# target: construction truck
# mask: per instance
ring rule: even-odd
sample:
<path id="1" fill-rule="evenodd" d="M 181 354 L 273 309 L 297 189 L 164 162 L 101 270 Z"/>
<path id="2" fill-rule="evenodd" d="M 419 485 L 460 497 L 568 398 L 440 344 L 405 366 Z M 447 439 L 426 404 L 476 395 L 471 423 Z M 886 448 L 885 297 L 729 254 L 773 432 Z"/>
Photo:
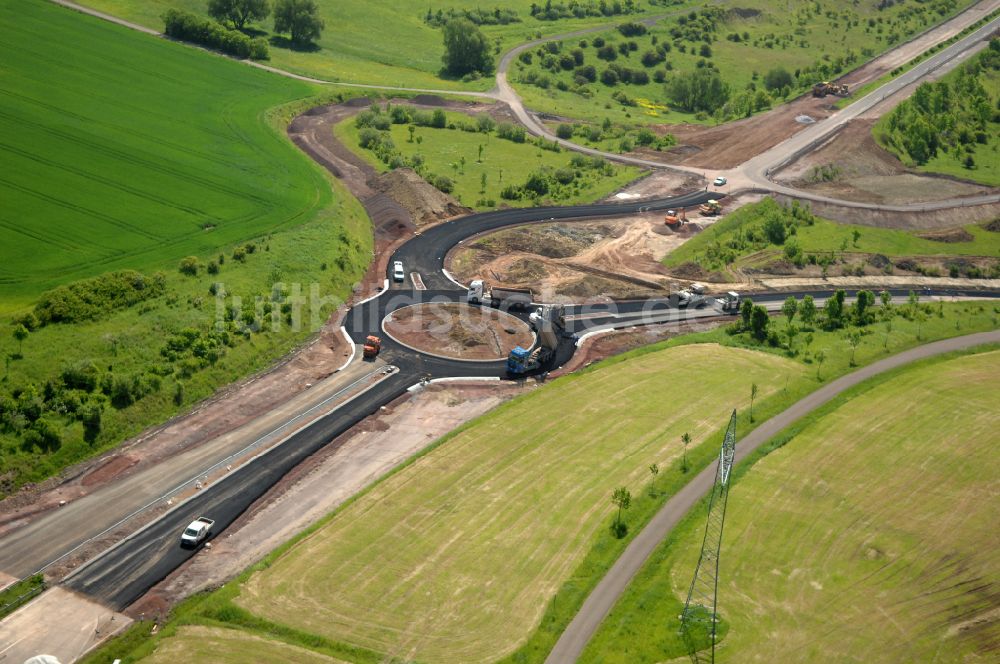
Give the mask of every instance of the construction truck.
<path id="1" fill-rule="evenodd" d="M 681 208 L 679 213 L 673 210 L 668 210 L 667 214 L 665 217 L 665 224 L 672 229 L 676 230 L 680 228 L 683 224 L 687 222 L 685 209 Z"/>
<path id="2" fill-rule="evenodd" d="M 729 291 L 721 298 L 719 300 L 723 312 L 735 314 L 739 312 L 740 306 L 740 295 L 734 291 Z"/>
<path id="3" fill-rule="evenodd" d="M 822 82 L 814 85 L 812 92 L 813 96 L 816 97 L 822 98 L 828 95 L 845 96 L 849 96 L 849 88 L 847 84 L 838 84 L 827 82 Z"/>
<path id="4" fill-rule="evenodd" d="M 370 334 L 366 339 L 363 349 L 363 357 L 366 359 L 373 359 L 379 354 L 381 347 L 381 339 L 378 337 Z"/>
<path id="5" fill-rule="evenodd" d="M 507 373 L 511 376 L 522 376 L 541 367 L 552 358 L 558 347 L 559 339 L 565 328 L 565 321 L 564 317 L 565 309 L 563 305 L 545 305 L 529 315 L 529 321 L 537 336 L 537 344 L 529 350 L 519 346 L 510 351 L 507 361 Z"/>
<path id="6" fill-rule="evenodd" d="M 670 306 L 678 308 L 696 308 L 702 306 L 706 303 L 706 298 L 704 294 L 705 286 L 696 283 L 691 285 L 686 289 L 672 293 L 669 297 L 669 302 Z"/>
<path id="7" fill-rule="evenodd" d="M 473 280 L 469 285 L 467 301 L 471 304 L 485 304 L 493 307 L 526 308 L 532 304 L 533 294 L 530 289 L 523 289 L 490 287 L 482 280 Z"/>
<path id="8" fill-rule="evenodd" d="M 713 199 L 699 206 L 699 212 L 705 216 L 715 216 L 721 213 L 722 207 L 718 201 Z"/>

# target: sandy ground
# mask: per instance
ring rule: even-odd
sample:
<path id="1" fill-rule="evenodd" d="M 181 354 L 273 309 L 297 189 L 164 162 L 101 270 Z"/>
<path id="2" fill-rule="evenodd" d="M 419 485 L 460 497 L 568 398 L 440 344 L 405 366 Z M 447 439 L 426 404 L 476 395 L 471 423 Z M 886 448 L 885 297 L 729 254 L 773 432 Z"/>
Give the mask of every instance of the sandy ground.
<path id="1" fill-rule="evenodd" d="M 938 289 L 949 288 L 964 290 L 993 289 L 1000 288 L 1000 279 L 972 279 L 943 277 L 901 276 L 870 276 L 866 277 L 829 277 L 821 282 L 823 286 L 838 288 L 888 288 L 925 287 Z M 817 286 L 816 278 L 774 277 L 760 279 L 760 285 L 764 288 L 770 290 L 813 288 Z"/>
<path id="2" fill-rule="evenodd" d="M 129 617 L 112 611 L 77 594 L 59 587 L 52 587 L 22 608 L 0 622 L 0 661 L 19 664 L 36 655 L 45 654 L 54 656 L 64 663 L 73 662 L 87 651 L 128 627 L 133 622 Z"/>
<path id="3" fill-rule="evenodd" d="M 399 343 L 430 354 L 466 360 L 503 360 L 516 347 L 530 348 L 534 341 L 534 335 L 528 325 L 514 316 L 490 307 L 475 307 L 458 303 L 431 303 L 401 308 L 386 316 L 383 322 L 383 331 Z"/>
<path id="4" fill-rule="evenodd" d="M 905 204 L 991 193 L 993 189 L 944 176 L 927 175 L 908 169 L 892 154 L 880 147 L 871 133 L 876 119 L 853 120 L 823 145 L 782 171 L 777 181 L 814 193 L 856 201 L 884 204 Z M 833 167 L 839 172 L 832 182 L 816 182 L 814 169 L 822 166 Z"/>
<path id="5" fill-rule="evenodd" d="M 277 485 L 208 549 L 201 552 L 130 608 L 129 615 L 150 618 L 164 611 L 170 604 L 199 590 L 220 585 L 340 505 L 346 500 L 447 432 L 489 410 L 522 391 L 524 387 L 503 383 L 440 383 L 396 400 L 337 440 L 341 444 L 328 446 L 331 451 L 318 453 Z"/>
<path id="6" fill-rule="evenodd" d="M 662 213 L 643 213 L 602 221 L 578 221 L 528 225 L 484 235 L 454 251 L 447 258 L 447 268 L 460 282 L 480 278 L 495 284 L 531 288 L 543 301 L 564 302 L 663 295 L 676 285 L 659 262 L 663 257 L 715 221 L 717 217 L 703 217 L 692 209 L 688 214 L 689 222 L 679 231 L 670 230 L 664 223 Z"/>

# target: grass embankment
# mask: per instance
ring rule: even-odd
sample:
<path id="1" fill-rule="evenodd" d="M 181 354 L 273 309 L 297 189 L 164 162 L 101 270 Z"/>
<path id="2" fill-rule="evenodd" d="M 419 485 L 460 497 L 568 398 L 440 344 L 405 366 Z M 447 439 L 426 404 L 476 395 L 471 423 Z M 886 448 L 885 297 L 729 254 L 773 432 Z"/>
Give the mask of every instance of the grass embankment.
<path id="1" fill-rule="evenodd" d="M 852 349 L 844 331 L 800 330 L 791 361 L 785 348 L 754 344 L 743 335 L 732 336 L 721 330 L 686 336 L 621 355 L 543 387 L 460 430 L 417 459 L 220 591 L 193 598 L 178 608 L 162 636 L 182 624 L 229 625 L 353 661 L 378 662 L 387 654 L 427 652 L 423 660 L 467 661 L 475 651 L 460 657 L 443 649 L 467 647 L 483 650 L 482 659 L 494 658 L 522 643 L 504 662 L 541 662 L 589 593 L 633 537 L 665 501 L 715 458 L 729 407 L 738 406 L 741 436 L 753 427 L 748 418 L 749 385 L 762 370 L 761 391 L 779 388 L 753 405 L 756 421 L 764 421 L 831 379 L 851 371 Z M 894 317 L 891 330 L 881 323 L 864 327 L 853 360 L 859 366 L 928 341 L 997 328 L 997 311 L 991 304 L 921 305 L 921 318 Z M 607 529 L 613 517 L 609 487 L 624 483 L 633 489 L 633 504 L 624 517 L 631 530 L 624 540 L 615 539 Z M 110 645 L 101 655 L 138 657 L 152 651 L 164 638 L 148 639 L 148 627 Z M 694 436 L 687 455 L 689 473 L 682 472 L 680 434 L 686 430 Z M 705 343 L 751 347 L 764 353 L 732 353 Z M 271 611 L 302 626 L 296 629 L 260 616 Z M 272 603 L 275 597 L 285 597 L 259 615 L 244 609 Z M 655 482 L 649 483 L 648 464 L 661 466 Z M 740 376 L 733 385 L 715 383 L 734 372 Z M 339 638 L 387 649 L 378 653 Z M 517 584 L 531 578 L 538 582 L 518 592 Z M 781 340 L 786 324 L 771 322 Z M 511 606 L 526 613 L 507 620 Z M 705 404 L 719 396 L 715 414 Z M 459 635 L 440 641 L 450 628 Z M 676 385 L 690 386 L 680 396 Z M 467 465 L 473 454 L 481 464 Z M 240 598 L 248 586 L 254 594 Z"/>
<path id="2" fill-rule="evenodd" d="M 0 591 L 0 619 L 2 619 L 44 590 L 46 586 L 43 575 L 37 574 L 16 582 Z"/>
<path id="3" fill-rule="evenodd" d="M 344 143 L 381 171 L 391 170 L 389 164 L 413 167 L 432 184 L 445 177 L 453 186 L 452 195 L 464 205 L 480 210 L 493 209 L 499 205 L 522 206 L 545 204 L 570 205 L 595 201 L 626 185 L 642 172 L 637 168 L 615 165 L 603 159 L 586 157 L 565 151 L 548 141 L 533 139 L 520 128 L 507 125 L 511 138 L 500 138 L 501 128 L 485 116 L 478 118 L 459 113 L 443 112 L 445 127 L 417 126 L 412 120 L 390 125 L 378 134 L 391 140 L 390 154 L 402 158 L 394 162 L 391 157 L 381 158 L 373 151 L 386 144 L 384 137 L 371 144 L 371 149 L 361 148 L 362 133 L 377 130 L 358 126 L 358 118 L 348 119 L 335 126 L 334 133 Z M 428 112 L 396 106 L 396 113 L 432 115 Z M 538 193 L 525 186 L 534 174 L 538 176 L 532 186 L 545 193 Z M 389 116 L 382 112 L 383 121 L 388 124 Z"/>
<path id="4" fill-rule="evenodd" d="M 315 331 L 338 298 L 344 298 L 370 258 L 370 230 L 364 210 L 337 184 L 331 196 L 330 180 L 284 138 L 279 104 L 301 105 L 314 88 L 33 0 L 3 9 L 11 28 L 3 45 L 7 66 L 2 84 L 10 103 L 0 118 L 6 162 L 6 223 L 17 223 L 5 246 L 0 352 L 7 359 L 0 394 L 0 494 L 52 474 L 178 412 L 227 383 L 267 366 Z M 88 309 L 81 301 L 49 309 L 68 321 L 36 325 L 29 306 L 44 288 L 123 266 L 145 272 L 139 304 L 114 303 L 95 281 L 88 292 L 98 305 Z M 299 284 L 306 301 L 299 314 L 281 309 L 291 302 L 271 287 L 276 283 Z M 177 260 L 188 254 L 199 259 L 196 276 L 179 273 Z M 22 341 L 13 338 L 10 323 L 25 320 L 34 330 Z M 227 313 L 217 309 L 212 283 L 222 285 Z M 309 301 L 311 283 L 326 301 Z M 215 329 L 217 315 L 225 314 L 224 331 Z M 281 313 L 275 326 L 265 310 Z"/>
<path id="5" fill-rule="evenodd" d="M 941 3 L 934 6 L 897 3 L 879 9 L 879 0 L 821 5 L 810 1 L 778 2 L 771 0 L 748 0 L 737 7 L 708 7 L 689 12 L 678 12 L 654 25 L 647 33 L 624 35 L 615 29 L 564 41 L 558 46 L 534 48 L 512 67 L 511 77 L 528 108 L 596 123 L 608 118 L 614 123 L 637 124 L 706 122 L 743 117 L 809 90 L 815 82 L 836 78 L 972 4 L 968 1 Z M 730 87 L 729 107 L 715 117 L 714 107 L 688 110 L 664 92 L 664 82 L 707 66 L 717 68 L 723 82 Z M 765 88 L 766 73 L 779 67 L 792 76 Z M 604 72 L 617 66 L 638 73 L 604 79 Z M 598 57 L 598 49 L 611 47 L 611 52 Z"/>
<path id="6" fill-rule="evenodd" d="M 941 173 L 994 186 L 1000 186 L 1000 91 L 1000 38 L 994 38 L 987 49 L 937 82 L 921 84 L 912 96 L 880 119 L 873 129 L 873 134 L 881 145 L 898 156 L 903 162 L 924 172 Z"/>
<path id="7" fill-rule="evenodd" d="M 998 633 L 993 597 L 1000 566 L 996 532 L 986 525 L 993 521 L 993 481 L 1000 469 L 993 451 L 1000 440 L 992 415 L 1000 396 L 1000 350 L 976 355 L 935 360 L 867 382 L 780 437 L 784 445 L 736 473 L 728 504 L 718 603 L 728 630 L 717 652 L 721 661 L 885 661 L 964 661 L 977 658 L 994 646 Z M 697 559 L 705 518 L 702 504 L 652 556 L 598 631 L 581 662 L 655 662 L 683 655 L 677 621 Z"/>
<path id="8" fill-rule="evenodd" d="M 494 7 L 515 12 L 520 21 L 506 25 L 481 25 L 496 54 L 544 34 L 559 34 L 590 26 L 612 23 L 623 18 L 598 16 L 550 21 L 537 20 L 530 15 L 531 0 L 507 0 L 486 5 L 476 0 L 450 0 L 429 5 L 413 4 L 375 3 L 364 0 L 318 0 L 320 15 L 325 21 L 325 28 L 315 50 L 289 48 L 286 35 L 274 35 L 272 18 L 247 27 L 271 41 L 271 65 L 328 80 L 378 85 L 458 90 L 489 90 L 493 85 L 492 77 L 466 82 L 441 77 L 443 46 L 442 31 L 425 21 L 427 10 L 493 11 Z M 165 7 L 161 0 L 82 0 L 81 4 L 110 13 L 158 30 L 164 29 L 161 17 Z M 171 0 L 170 6 L 204 15 L 207 9 L 205 0 Z M 665 9 L 650 2 L 641 2 L 640 14 L 659 13 Z"/>
<path id="9" fill-rule="evenodd" d="M 915 232 L 837 223 L 813 216 L 807 208 L 794 205 L 787 209 L 771 198 L 749 205 L 730 213 L 668 255 L 662 262 L 670 268 L 693 262 L 705 269 L 733 278 L 733 268 L 762 267 L 776 260 L 784 261 L 789 266 L 826 265 L 829 269 L 839 265 L 841 270 L 857 261 L 864 262 L 864 255 L 883 255 L 893 262 L 902 257 L 960 256 L 993 258 L 996 266 L 1000 265 L 1000 232 L 987 230 L 984 225 L 971 225 L 952 231 L 956 233 L 966 232 L 966 241 L 939 241 L 926 238 Z M 991 271 L 987 270 L 975 276 L 991 276 Z M 968 273 L 968 267 L 962 267 L 962 273 Z"/>

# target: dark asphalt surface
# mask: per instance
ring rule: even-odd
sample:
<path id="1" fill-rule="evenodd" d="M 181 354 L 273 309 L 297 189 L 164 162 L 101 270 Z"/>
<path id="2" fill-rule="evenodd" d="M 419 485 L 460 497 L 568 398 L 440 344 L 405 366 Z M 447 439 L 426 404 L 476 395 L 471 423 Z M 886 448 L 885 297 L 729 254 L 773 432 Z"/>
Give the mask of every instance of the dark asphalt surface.
<path id="1" fill-rule="evenodd" d="M 546 664 L 564 664 L 576 661 L 598 628 L 650 555 L 677 524 L 712 488 L 717 472 L 717 460 L 697 475 L 666 503 L 630 544 L 584 602 L 580 610 L 563 633 L 546 660 Z M 738 463 L 790 425 L 827 403 L 843 392 L 876 375 L 916 361 L 937 355 L 990 343 L 1000 343 L 1000 330 L 953 338 L 920 346 L 869 365 L 831 382 L 797 402 L 781 413 L 764 422 L 744 438 L 738 436 L 734 463 Z"/>
<path id="2" fill-rule="evenodd" d="M 553 220 L 619 216 L 645 210 L 659 210 L 696 205 L 719 194 L 700 191 L 687 195 L 652 201 L 559 208 L 516 209 L 473 215 L 429 229 L 400 247 L 391 260 L 403 260 L 408 276 L 403 284 L 394 284 L 378 297 L 353 307 L 344 320 L 345 329 L 355 342 L 362 342 L 368 334 L 378 334 L 384 341 L 380 359 L 398 368 L 398 372 L 258 458 L 202 491 L 194 498 L 76 571 L 64 584 L 120 611 L 131 603 L 197 552 L 180 548 L 179 535 L 188 522 L 203 515 L 216 521 L 212 537 L 216 537 L 293 467 L 423 378 L 458 377 L 504 377 L 505 362 L 465 362 L 424 355 L 403 347 L 381 332 L 381 321 L 387 313 L 419 302 L 463 302 L 466 292 L 443 274 L 443 261 L 448 251 L 468 237 L 514 225 Z M 567 362 L 573 354 L 577 337 L 591 330 L 642 324 L 651 316 L 679 320 L 720 316 L 720 312 L 711 305 L 688 311 L 671 310 L 664 298 L 567 308 L 567 331 L 553 360 L 541 370 L 548 370 Z M 790 293 L 755 294 L 756 302 L 783 301 Z M 409 273 L 418 272 L 429 290 L 414 290 Z M 825 297 L 829 291 L 811 291 L 815 297 Z M 525 320 L 528 312 L 509 311 Z"/>

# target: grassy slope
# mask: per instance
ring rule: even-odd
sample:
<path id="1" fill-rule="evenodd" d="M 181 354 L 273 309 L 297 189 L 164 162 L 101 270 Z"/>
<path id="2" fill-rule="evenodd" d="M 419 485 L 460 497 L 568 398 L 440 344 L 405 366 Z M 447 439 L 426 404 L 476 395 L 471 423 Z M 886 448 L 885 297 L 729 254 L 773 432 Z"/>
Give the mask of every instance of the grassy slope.
<path id="1" fill-rule="evenodd" d="M 530 173 L 545 168 L 556 169 L 569 167 L 573 153 L 545 150 L 528 143 L 519 144 L 499 138 L 495 135 L 426 127 L 416 128 L 414 142 L 410 143 L 407 125 L 393 125 L 390 132 L 395 145 L 406 158 L 418 153 L 424 155 L 429 171 L 452 179 L 455 184 L 454 196 L 463 204 L 481 210 L 490 208 L 478 202 L 488 200 L 511 206 L 530 206 L 534 201 L 528 198 L 512 201 L 502 199 L 499 191 L 511 184 L 523 184 Z M 576 183 L 584 183 L 565 198 L 560 198 L 557 204 L 566 205 L 593 202 L 622 187 L 642 173 L 638 168 L 614 165 L 615 175 L 608 177 L 591 170 L 582 171 Z M 333 130 L 338 138 L 381 172 L 389 168 L 371 152 L 358 147 L 358 131 L 352 118 L 338 124 Z M 470 122 L 469 116 L 457 113 L 448 113 L 449 122 Z M 485 193 L 481 193 L 481 178 L 484 173 L 487 178 Z M 479 145 L 483 146 L 482 163 L 478 163 Z M 467 160 L 463 168 L 459 163 L 462 156 Z M 459 171 L 452 167 L 459 164 Z M 422 142 L 415 143 L 417 136 Z"/>
<path id="2" fill-rule="evenodd" d="M 197 626 L 186 626 L 178 629 L 176 637 L 167 641 L 150 657 L 145 660 L 148 664 L 173 664 L 178 661 L 193 662 L 212 662 L 218 664 L 244 664 L 251 661 L 257 664 L 283 664 L 287 662 L 306 664 L 337 664 L 340 660 L 274 639 L 263 638 L 232 629 Z"/>
<path id="3" fill-rule="evenodd" d="M 829 413 L 808 423 L 787 445 L 756 463 L 732 488 L 727 514 L 719 605 L 729 630 L 718 652 L 722 661 L 784 661 L 793 653 L 801 661 L 966 661 L 997 640 L 997 621 L 975 622 L 993 607 L 1000 564 L 996 535 L 989 532 L 993 505 L 992 480 L 1000 470 L 993 449 L 1000 440 L 991 416 L 1000 395 L 1000 350 L 984 354 L 925 364 L 863 389 Z M 581 662 L 652 662 L 677 654 L 676 620 L 696 559 L 705 517 L 699 513 L 656 552 L 602 626 Z"/>
<path id="4" fill-rule="evenodd" d="M 744 0 L 737 4 L 740 9 L 761 11 L 761 16 L 747 19 L 733 18 L 719 24 L 710 60 L 717 65 L 725 82 L 735 91 L 743 90 L 753 80 L 762 88 L 763 75 L 772 68 L 783 67 L 790 72 L 813 65 L 821 55 L 845 56 L 850 48 L 859 58 L 856 67 L 869 58 L 861 57 L 862 48 L 878 53 L 893 47 L 874 29 L 866 32 L 868 18 L 882 19 L 885 33 L 890 32 L 889 22 L 898 17 L 903 9 L 914 5 L 902 2 L 881 11 L 875 10 L 878 0 L 865 0 L 847 7 L 845 3 L 828 2 L 818 3 L 824 11 L 832 10 L 838 14 L 850 9 L 859 24 L 847 26 L 839 17 L 836 25 L 821 12 L 806 18 L 800 11 L 815 4 L 810 0 L 779 2 L 772 0 Z M 619 56 L 614 62 L 628 68 L 647 71 L 651 81 L 645 85 L 618 85 L 611 87 L 598 82 L 585 85 L 591 96 L 583 96 L 572 91 L 575 86 L 573 71 L 556 73 L 540 68 L 537 53 L 532 65 L 514 64 L 509 78 L 515 84 L 530 71 L 547 75 L 553 84 L 547 90 L 524 82 L 516 86 L 528 108 L 598 123 L 606 117 L 615 122 L 634 124 L 701 122 L 691 114 L 669 110 L 648 110 L 641 107 L 624 107 L 610 97 L 616 91 L 624 91 L 631 97 L 668 105 L 663 85 L 652 80 L 653 72 L 664 66 L 644 67 L 640 59 L 643 53 L 654 48 L 650 39 L 655 35 L 661 43 L 673 41 L 667 31 L 677 25 L 677 16 L 660 21 L 646 36 L 624 37 L 615 30 L 587 35 L 588 41 L 598 34 L 615 47 L 622 42 L 635 41 L 639 48 L 628 57 Z M 673 48 L 666 56 L 674 72 L 693 71 L 702 56 L 698 53 L 701 43 L 684 42 L 687 52 Z M 905 38 L 947 18 L 929 12 L 926 24 L 918 16 L 901 22 L 896 30 Z M 753 40 L 767 35 L 792 35 L 796 43 L 786 48 L 752 44 Z M 609 63 L 596 57 L 595 48 L 585 48 L 585 64 L 596 66 L 599 76 Z M 750 33 L 750 42 L 735 43 L 724 39 L 728 33 Z M 564 41 L 564 52 L 577 48 L 578 39 Z M 563 92 L 554 87 L 557 80 L 566 83 L 572 89 Z M 971 4 L 971 0 L 957 2 L 958 12 Z M 805 48 L 797 43 L 805 39 Z M 753 79 L 755 71 L 761 78 Z"/>
<path id="5" fill-rule="evenodd" d="M 11 38 L 44 21 L 60 39 L 31 46 L 76 64 L 65 71 L 82 109 L 47 118 L 56 128 L 71 126 L 94 143 L 90 152 L 71 144 L 83 167 L 99 163 L 117 182 L 168 194 L 183 175 L 134 165 L 124 171 L 106 156 L 108 150 L 133 149 L 149 163 L 162 164 L 180 159 L 178 150 L 193 140 L 201 157 L 184 162 L 190 177 L 183 201 L 195 206 L 211 203 L 211 189 L 197 190 L 202 175 L 237 191 L 247 178 L 259 191 L 253 196 L 273 199 L 264 218 L 235 198 L 214 202 L 217 215 L 250 211 L 250 217 L 222 222 L 214 232 L 202 231 L 188 218 L 188 244 L 163 248 L 147 241 L 148 256 L 136 255 L 124 264 L 145 268 L 162 267 L 166 274 L 167 295 L 95 322 L 48 326 L 32 333 L 23 345 L 23 359 L 7 362 L 2 392 L 29 384 L 41 385 L 76 361 L 92 361 L 102 370 L 127 375 L 165 364 L 159 353 L 166 337 L 188 327 L 206 331 L 216 320 L 216 304 L 209 292 L 210 283 L 221 281 L 229 293 L 251 303 L 255 296 L 269 296 L 272 282 L 301 283 L 305 294 L 314 283 L 322 296 L 344 299 L 370 258 L 370 227 L 364 210 L 337 182 L 330 194 L 330 180 L 282 136 L 285 107 L 264 111 L 264 106 L 310 94 L 312 89 L 171 43 L 161 41 L 35 0 L 18 7 L 23 18 L 12 22 Z M 64 422 L 62 448 L 48 453 L 22 451 L 17 434 L 7 427 L 0 432 L 0 490 L 46 477 L 67 465 L 94 454 L 208 396 L 220 386 L 264 368 L 313 333 L 324 318 L 319 308 L 306 309 L 304 324 L 295 330 L 285 324 L 235 344 L 217 364 L 196 369 L 191 376 L 165 376 L 162 389 L 126 409 L 105 408 L 100 439 L 92 446 L 84 442 L 80 423 Z M 233 238 L 255 238 L 260 249 L 241 264 L 229 258 L 217 276 L 184 277 L 176 271 L 178 249 L 198 255 L 203 264 L 221 253 L 231 257 Z M 144 201 L 143 226 L 156 233 L 182 233 L 164 225 L 169 210 L 116 189 L 92 204 L 114 215 L 119 207 Z M 63 74 L 46 58 L 46 81 L 30 82 L 28 62 L 20 62 L 1 83 L 8 90 L 15 71 L 35 95 L 48 88 L 70 106 L 74 97 L 60 91 Z M 66 176 L 61 160 L 69 148 L 47 141 L 45 156 L 56 164 L 29 183 L 34 187 L 55 186 L 49 179 Z M 10 241 L 3 252 L 15 247 L 21 266 L 47 265 L 48 252 Z M 48 231 L 52 222 L 46 202 L 19 219 Z M 104 226 L 79 231 L 92 247 L 116 237 Z M 63 182 L 57 192 L 65 198 L 90 195 L 87 182 Z M 4 320 L 0 354 L 7 358 L 19 348 Z M 184 382 L 181 408 L 172 402 L 176 383 Z M 3 297 L 0 308 L 19 309 L 21 300 Z M 68 242 L 61 228 L 52 232 L 57 249 Z M 183 95 L 188 88 L 192 97 L 176 103 L 161 95 Z M 42 279 L 36 275 L 23 288 L 39 288 Z M 339 256 L 346 258 L 343 270 L 335 265 Z M 89 74 L 78 69 L 84 61 L 90 66 Z M 88 76 L 87 94 L 78 91 Z M 211 92 L 223 86 L 231 92 Z"/>
<path id="6" fill-rule="evenodd" d="M 0 309 L 24 302 L 52 285 L 126 266 L 139 269 L 173 267 L 179 258 L 303 223 L 330 200 L 323 177 L 263 120 L 263 109 L 314 94 L 313 87 L 242 67 L 172 43 L 157 40 L 36 0 L 0 7 L 0 20 L 11 27 L 1 47 L 5 65 L 0 91 L 5 101 L 0 116 L 0 151 L 6 168 L 0 180 L 5 203 L 0 222 L 9 239 L 0 250 Z"/>
<path id="7" fill-rule="evenodd" d="M 432 4 L 377 2 L 362 0 L 319 0 L 320 12 L 326 23 L 317 51 L 300 51 L 271 46 L 272 65 L 329 80 L 381 85 L 443 89 L 488 90 L 494 84 L 491 78 L 466 83 L 444 79 L 439 76 L 444 50 L 441 31 L 426 25 L 423 19 L 427 9 L 488 9 L 494 6 L 474 0 L 451 0 Z M 557 34 L 596 24 L 614 24 L 617 17 L 567 21 L 545 22 L 535 20 L 529 16 L 530 0 L 507 0 L 497 5 L 516 10 L 523 22 L 504 26 L 483 26 L 491 43 L 499 38 L 503 50 L 533 38 L 539 33 Z M 81 4 L 102 10 L 159 30 L 164 27 L 160 15 L 170 6 L 204 14 L 206 2 L 201 0 L 83 0 Z M 271 30 L 273 21 L 269 18 L 258 29 Z"/>
<path id="8" fill-rule="evenodd" d="M 976 224 L 964 228 L 975 237 L 971 242 L 941 242 L 921 238 L 914 232 L 838 223 L 817 218 L 813 226 L 800 226 L 794 237 L 806 254 L 839 251 L 843 242 L 847 240 L 849 252 L 876 253 L 891 257 L 919 255 L 1000 256 L 1000 233 L 988 231 Z M 705 249 L 717 241 L 723 242 L 734 233 L 752 224 L 760 225 L 757 213 L 760 204 L 746 206 L 727 215 L 670 253 L 663 261 L 666 266 L 676 266 L 688 262 L 703 262 Z M 855 229 L 861 233 L 856 246 L 852 237 Z M 780 252 L 782 247 L 772 246 L 773 251 Z M 748 249 L 746 255 L 755 253 L 753 249 Z"/>
<path id="9" fill-rule="evenodd" d="M 804 369 L 789 361 L 745 351 L 706 345 L 652 354 L 574 379 L 561 380 L 531 398 L 498 409 L 374 489 L 317 532 L 250 579 L 237 602 L 263 618 L 388 654 L 432 661 L 488 661 L 516 647 L 538 623 L 544 605 L 609 523 L 611 489 L 624 483 L 637 492 L 648 476 L 646 466 L 654 461 L 666 467 L 680 455 L 679 435 L 688 430 L 697 442 L 713 431 L 732 406 L 748 398 L 750 381 L 758 381 L 762 393 L 772 393 L 787 377 L 800 378 Z M 674 385 L 696 383 L 700 389 L 664 410 L 658 395 L 668 395 Z M 600 385 L 601 402 L 587 400 Z M 712 365 L 721 369 L 708 375 L 700 367 Z"/>

